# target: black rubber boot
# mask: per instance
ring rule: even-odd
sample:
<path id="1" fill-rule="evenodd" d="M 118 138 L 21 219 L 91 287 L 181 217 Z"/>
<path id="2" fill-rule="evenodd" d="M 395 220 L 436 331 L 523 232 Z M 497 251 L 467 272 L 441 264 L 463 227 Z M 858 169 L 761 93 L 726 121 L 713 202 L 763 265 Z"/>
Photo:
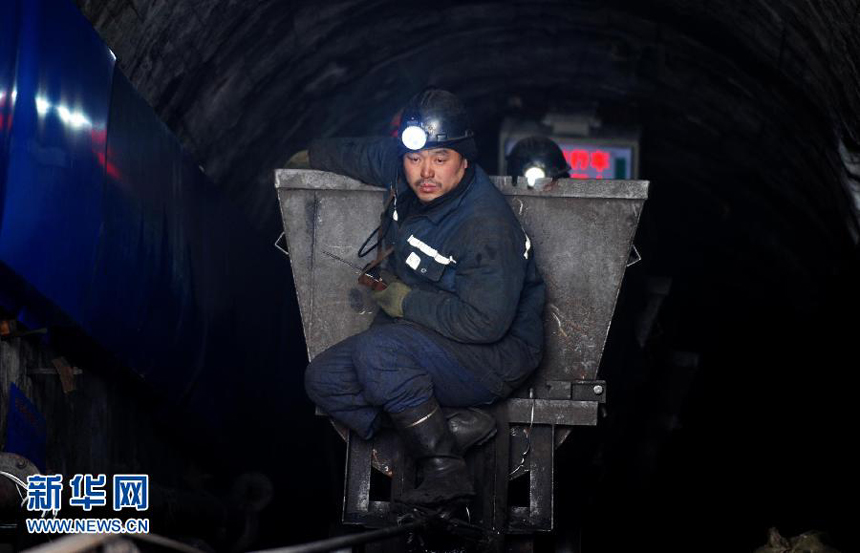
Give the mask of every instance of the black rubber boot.
<path id="1" fill-rule="evenodd" d="M 435 507 L 470 498 L 475 495 L 472 484 L 464 459 L 457 450 L 457 445 L 451 432 L 444 414 L 434 398 L 419 406 L 390 416 L 409 454 L 414 457 L 423 474 L 423 479 L 418 487 L 402 494 L 401 499 L 403 503 L 424 507 Z"/>
<path id="2" fill-rule="evenodd" d="M 496 428 L 495 419 L 486 411 L 476 408 L 442 408 L 447 420 L 449 428 L 453 435 L 457 446 L 457 450 L 462 456 L 471 446 L 484 444 L 496 434 Z"/>

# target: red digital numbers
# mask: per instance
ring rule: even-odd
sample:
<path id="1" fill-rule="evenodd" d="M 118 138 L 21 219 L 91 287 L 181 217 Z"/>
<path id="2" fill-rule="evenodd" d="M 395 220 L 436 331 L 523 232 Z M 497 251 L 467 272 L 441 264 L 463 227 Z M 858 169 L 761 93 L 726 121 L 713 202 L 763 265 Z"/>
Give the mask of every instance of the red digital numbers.
<path id="1" fill-rule="evenodd" d="M 610 153 L 603 150 L 571 149 L 573 150 L 563 150 L 564 155 L 572 170 L 570 174 L 570 178 L 597 179 L 604 178 L 603 172 L 610 168 Z"/>
<path id="2" fill-rule="evenodd" d="M 591 166 L 599 172 L 606 170 L 609 166 L 609 157 L 610 157 L 608 152 L 598 150 L 591 153 L 590 160 Z"/>
<path id="3" fill-rule="evenodd" d="M 569 160 L 570 165 L 573 170 L 580 169 L 587 169 L 588 167 L 589 156 L 587 151 L 583 150 L 574 150 L 569 153 Z M 565 152 L 566 154 L 569 152 Z"/>

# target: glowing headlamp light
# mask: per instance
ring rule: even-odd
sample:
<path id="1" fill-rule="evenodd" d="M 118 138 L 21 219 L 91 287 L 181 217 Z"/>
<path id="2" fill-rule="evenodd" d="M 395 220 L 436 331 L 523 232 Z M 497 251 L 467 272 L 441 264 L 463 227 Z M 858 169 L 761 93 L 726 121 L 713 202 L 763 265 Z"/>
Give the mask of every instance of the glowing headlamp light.
<path id="1" fill-rule="evenodd" d="M 545 174 L 544 170 L 538 167 L 530 167 L 523 173 L 526 178 L 529 186 L 534 186 L 535 181 L 540 178 L 545 178 Z"/>
<path id="2" fill-rule="evenodd" d="M 423 128 L 412 122 L 411 121 L 401 134 L 401 140 L 404 145 L 411 150 L 419 150 L 427 143 L 427 134 Z"/>

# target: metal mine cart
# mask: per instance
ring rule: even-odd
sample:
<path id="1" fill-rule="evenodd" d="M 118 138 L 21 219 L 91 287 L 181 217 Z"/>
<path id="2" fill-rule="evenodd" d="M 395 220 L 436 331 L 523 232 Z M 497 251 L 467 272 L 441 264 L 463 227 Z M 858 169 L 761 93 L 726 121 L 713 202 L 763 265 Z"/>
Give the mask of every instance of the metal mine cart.
<path id="1" fill-rule="evenodd" d="M 565 179 L 545 188 L 540 180 L 534 188 L 513 185 L 511 177 L 492 177 L 493 182 L 504 193 L 534 245 L 538 264 L 548 288 L 544 320 L 546 345 L 544 360 L 533 376 L 509 398 L 491 407 L 499 429 L 495 439 L 466 456 L 478 492 L 470 509 L 471 521 L 495 536 L 553 530 L 554 450 L 564 441 L 573 426 L 597 424 L 598 404 L 606 400 L 606 385 L 596 377 L 634 235 L 648 190 L 648 181 L 588 180 Z M 340 340 L 366 329 L 377 311 L 368 289 L 359 285 L 353 272 L 322 252 L 327 251 L 363 266 L 356 253 L 361 240 L 370 234 L 378 222 L 385 191 L 339 175 L 319 171 L 277 170 L 276 184 L 307 346 L 310 359 Z M 384 432 L 368 443 L 339 428 L 347 443 L 343 522 L 373 527 L 396 524 L 392 502 L 415 482 L 413 465 L 401 449 L 394 432 Z M 528 500 L 524 505 L 511 505 L 508 500 L 509 481 L 527 478 Z"/>

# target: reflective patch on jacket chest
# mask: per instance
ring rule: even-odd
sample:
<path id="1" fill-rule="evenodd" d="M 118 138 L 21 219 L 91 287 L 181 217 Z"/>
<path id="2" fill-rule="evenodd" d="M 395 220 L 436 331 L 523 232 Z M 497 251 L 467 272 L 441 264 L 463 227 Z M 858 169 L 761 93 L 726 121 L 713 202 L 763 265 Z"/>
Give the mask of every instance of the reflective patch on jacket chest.
<path id="1" fill-rule="evenodd" d="M 412 248 L 405 260 L 405 264 L 418 274 L 431 281 L 438 283 L 445 272 L 446 269 L 457 262 L 450 256 L 443 256 L 434 248 L 412 235 L 405 242 Z"/>
<path id="2" fill-rule="evenodd" d="M 411 252 L 405 261 L 408 266 L 414 270 L 420 265 L 421 260 L 419 256 L 415 252 Z"/>

